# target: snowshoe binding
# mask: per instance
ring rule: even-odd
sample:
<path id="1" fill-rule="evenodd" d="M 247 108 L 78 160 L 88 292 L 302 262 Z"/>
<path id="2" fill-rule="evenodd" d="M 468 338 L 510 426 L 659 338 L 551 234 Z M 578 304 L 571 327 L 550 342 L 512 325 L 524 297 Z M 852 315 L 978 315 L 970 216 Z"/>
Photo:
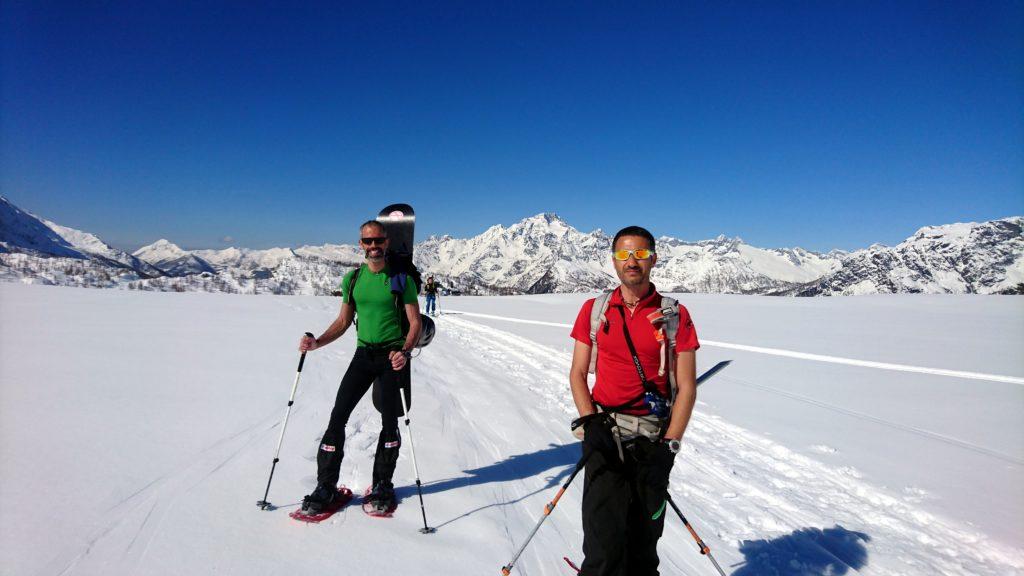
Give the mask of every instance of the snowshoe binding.
<path id="1" fill-rule="evenodd" d="M 367 490 L 363 498 L 362 508 L 365 513 L 371 516 L 383 518 L 391 518 L 397 507 L 397 501 L 393 487 L 389 482 L 382 481 L 372 488 Z"/>
<path id="2" fill-rule="evenodd" d="M 343 486 L 335 487 L 324 484 L 319 484 L 311 494 L 304 497 L 301 509 L 289 513 L 290 517 L 296 520 L 309 523 L 319 523 L 329 518 L 352 500 L 353 494 L 351 490 Z"/>

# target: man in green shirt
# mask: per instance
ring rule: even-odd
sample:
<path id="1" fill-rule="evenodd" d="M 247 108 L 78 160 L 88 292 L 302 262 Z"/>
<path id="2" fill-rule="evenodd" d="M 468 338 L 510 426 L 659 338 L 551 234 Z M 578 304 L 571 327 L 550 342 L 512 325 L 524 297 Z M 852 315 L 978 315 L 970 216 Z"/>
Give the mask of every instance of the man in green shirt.
<path id="1" fill-rule="evenodd" d="M 346 275 L 342 283 L 343 300 L 338 318 L 317 338 L 303 337 L 299 346 L 300 351 L 312 351 L 327 345 L 342 336 L 352 324 L 357 310 L 359 315 L 356 352 L 341 382 L 329 423 L 318 452 L 318 484 L 315 490 L 303 499 L 303 511 L 314 515 L 331 506 L 338 497 L 337 484 L 344 453 L 345 426 L 352 411 L 376 379 L 380 378 L 384 395 L 382 405 L 382 430 L 379 437 L 373 470 L 372 489 L 365 499 L 381 514 L 394 509 L 395 499 L 392 480 L 401 442 L 398 424 L 399 387 L 409 381 L 409 355 L 418 340 L 421 324 L 415 283 L 411 277 L 406 277 L 403 291 L 395 280 L 385 258 L 388 242 L 385 228 L 378 221 L 369 221 L 360 226 L 360 245 L 365 252 L 366 264 Z"/>

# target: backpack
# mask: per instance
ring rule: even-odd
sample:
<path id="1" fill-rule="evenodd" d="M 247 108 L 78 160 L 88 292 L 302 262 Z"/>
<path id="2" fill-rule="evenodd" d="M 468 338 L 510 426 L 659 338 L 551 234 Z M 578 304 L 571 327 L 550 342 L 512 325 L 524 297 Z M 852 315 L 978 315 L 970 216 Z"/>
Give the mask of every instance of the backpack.
<path id="1" fill-rule="evenodd" d="M 677 386 L 675 370 L 675 353 L 676 339 L 679 323 L 679 302 L 671 297 L 662 296 L 660 309 L 648 315 L 653 325 L 661 327 L 656 337 L 662 346 L 659 370 L 659 375 L 663 375 L 667 369 L 670 388 L 669 406 L 673 405 L 677 392 Z M 603 326 L 606 334 L 609 326 L 606 316 L 612 291 L 606 291 L 595 299 L 590 318 L 590 329 L 591 351 L 588 372 L 596 375 L 597 353 L 598 355 L 597 336 L 598 332 Z"/>

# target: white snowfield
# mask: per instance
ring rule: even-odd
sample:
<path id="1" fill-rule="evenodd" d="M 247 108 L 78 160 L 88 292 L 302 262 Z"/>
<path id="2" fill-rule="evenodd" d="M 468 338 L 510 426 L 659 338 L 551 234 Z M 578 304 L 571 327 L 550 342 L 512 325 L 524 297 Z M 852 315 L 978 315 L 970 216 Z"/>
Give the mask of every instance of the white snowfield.
<path id="1" fill-rule="evenodd" d="M 269 498 L 278 508 L 262 512 L 255 504 L 263 495 L 298 358 L 296 344 L 303 331 L 321 332 L 337 313 L 337 298 L 134 292 L 0 284 L 0 573 L 21 575 L 148 574 L 363 574 L 496 575 L 523 541 L 580 456 L 567 425 L 575 413 L 566 382 L 572 344 L 563 325 L 573 322 L 585 295 L 442 298 L 437 338 L 414 362 L 412 422 L 428 520 L 438 533 L 424 536 L 407 437 L 396 476 L 401 505 L 393 520 L 373 519 L 354 505 L 321 525 L 298 524 L 287 517 L 314 484 L 316 448 L 355 342 L 351 335 L 308 355 Z M 724 359 L 734 363 L 700 387 L 698 406 L 672 476 L 672 496 L 729 575 L 1024 575 L 1024 388 L 1017 383 L 853 365 L 707 345 L 698 352 L 699 372 Z M 803 299 L 681 294 L 703 340 L 713 342 L 946 371 L 1024 378 L 1024 299 L 1010 296 L 896 296 Z M 579 476 L 512 571 L 527 576 L 572 574 L 561 558 L 581 559 Z M 341 481 L 361 493 L 368 483 L 380 420 L 367 396 L 350 419 Z M 663 574 L 712 575 L 714 570 L 674 515 L 669 515 L 660 548 Z M 469 313 L 553 324 L 513 322 Z"/>
<path id="2" fill-rule="evenodd" d="M 706 340 L 702 340 L 701 344 L 736 350 L 815 361 L 875 368 L 886 370 L 913 372 L 968 379 L 987 380 L 997 382 L 1004 382 L 1024 385 L 1024 378 L 973 372 L 939 369 L 916 366 L 877 362 L 785 350 Z M 474 317 L 571 329 L 574 325 L 559 323 L 524 319 L 454 310 L 450 310 L 451 313 Z"/>

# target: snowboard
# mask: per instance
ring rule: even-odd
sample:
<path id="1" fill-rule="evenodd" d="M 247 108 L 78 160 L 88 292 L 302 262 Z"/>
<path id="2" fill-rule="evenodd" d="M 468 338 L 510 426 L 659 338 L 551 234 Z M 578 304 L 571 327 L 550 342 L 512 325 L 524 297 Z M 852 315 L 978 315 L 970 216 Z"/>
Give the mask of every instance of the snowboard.
<path id="1" fill-rule="evenodd" d="M 389 266 L 394 270 L 411 270 L 414 244 L 415 211 L 409 204 L 397 203 L 386 206 L 379 212 L 376 219 L 384 226 L 389 240 L 389 247 L 387 255 Z M 373 382 L 372 393 L 372 400 L 375 408 L 381 413 L 383 403 L 382 382 L 378 379 Z M 406 404 L 411 410 L 411 388 L 409 378 L 403 376 L 400 388 L 405 397 Z M 395 414 L 403 414 L 400 400 L 396 398 Z M 408 281 L 416 281 L 417 291 L 421 288 L 418 279 L 409 274 Z"/>
<path id="2" fill-rule="evenodd" d="M 353 499 L 353 494 L 351 490 L 346 487 L 342 486 L 337 488 L 340 497 L 332 506 L 317 514 L 310 514 L 302 512 L 301 508 L 290 513 L 289 516 L 293 519 L 301 522 L 310 523 L 319 523 L 329 518 L 347 505 Z"/>
<path id="3" fill-rule="evenodd" d="M 411 260 L 413 252 L 415 219 L 415 212 L 411 206 L 403 203 L 389 205 L 382 209 L 376 219 L 383 224 L 387 233 L 389 241 L 389 256 L 404 256 Z"/>
<path id="4" fill-rule="evenodd" d="M 378 518 L 391 518 L 397 507 L 397 497 L 394 504 L 385 511 L 379 511 L 369 502 L 365 500 L 365 498 L 373 489 L 368 487 L 364 494 L 364 499 L 362 506 L 363 512 L 370 516 Z"/>

